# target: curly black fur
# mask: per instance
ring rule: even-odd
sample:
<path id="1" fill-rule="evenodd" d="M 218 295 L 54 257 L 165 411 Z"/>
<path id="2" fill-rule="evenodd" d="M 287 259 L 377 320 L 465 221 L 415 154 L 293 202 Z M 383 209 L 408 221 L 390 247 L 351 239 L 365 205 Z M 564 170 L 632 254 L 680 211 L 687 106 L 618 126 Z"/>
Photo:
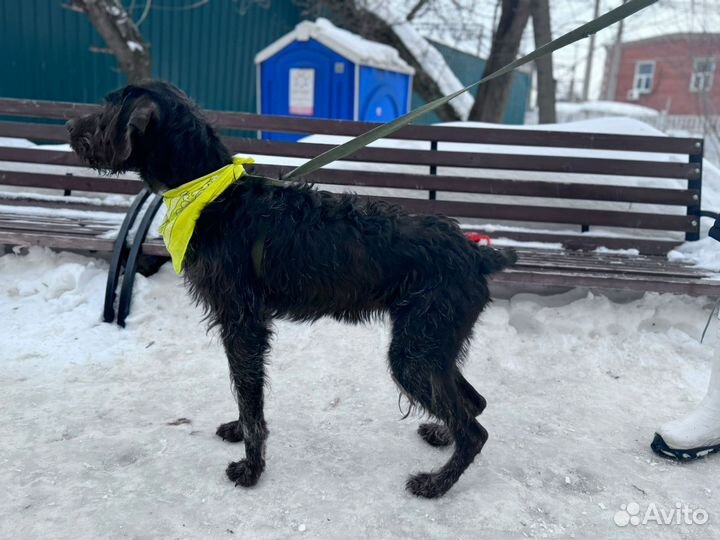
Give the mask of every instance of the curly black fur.
<path id="1" fill-rule="evenodd" d="M 230 442 L 245 441 L 245 459 L 229 465 L 227 475 L 239 485 L 254 486 L 265 467 L 264 450 L 268 432 L 263 411 L 265 361 L 270 345 L 272 319 L 278 318 L 309 322 L 325 316 L 356 324 L 387 313 L 393 323 L 389 359 L 392 376 L 409 401 L 443 423 L 423 426 L 420 433 L 430 444 L 456 444 L 452 458 L 437 472 L 412 476 L 406 486 L 418 496 L 439 497 L 453 485 L 483 447 L 488 434 L 475 418 L 485 408 L 485 401 L 460 373 L 459 367 L 468 346 L 474 324 L 489 298 L 486 276 L 515 262 L 514 253 L 478 246 L 466 239 L 454 220 L 441 216 L 409 215 L 399 207 L 349 194 L 337 195 L 301 183 L 278 188 L 258 178 L 237 182 L 202 212 L 184 262 L 184 277 L 194 298 L 205 307 L 211 325 L 219 325 L 239 406 L 239 420 L 219 426 L 217 434 Z M 193 103 L 179 90 L 164 82 L 148 82 L 127 87 L 108 96 L 101 112 L 68 122 L 73 149 L 92 166 L 113 172 L 135 169 L 155 193 L 172 188 L 231 163 L 231 155 Z M 256 274 L 250 253 L 257 238 L 265 238 L 261 275 Z"/>

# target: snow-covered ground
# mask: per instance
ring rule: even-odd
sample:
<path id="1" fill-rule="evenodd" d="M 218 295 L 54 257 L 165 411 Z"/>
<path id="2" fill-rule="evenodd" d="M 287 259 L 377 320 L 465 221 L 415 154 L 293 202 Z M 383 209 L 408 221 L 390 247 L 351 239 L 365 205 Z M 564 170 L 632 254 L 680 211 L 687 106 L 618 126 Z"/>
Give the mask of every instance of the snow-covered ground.
<path id="1" fill-rule="evenodd" d="M 61 539 L 108 538 L 488 538 L 546 537 L 561 538 L 712 538 L 720 534 L 720 458 L 679 466 L 656 458 L 648 447 L 655 427 L 689 410 L 704 392 L 714 335 L 703 346 L 697 341 L 710 307 L 709 300 L 651 294 L 625 303 L 579 289 L 551 298 L 524 294 L 495 302 L 481 318 L 464 372 L 490 402 L 481 419 L 492 435 L 482 454 L 443 500 L 417 500 L 402 489 L 407 474 L 440 465 L 448 452 L 428 447 L 415 433 L 417 418 L 401 420 L 396 391 L 384 365 L 389 332 L 385 323 L 354 327 L 323 320 L 313 326 L 280 322 L 271 355 L 267 413 L 270 430 L 266 472 L 258 486 L 249 490 L 234 487 L 223 474 L 227 461 L 240 459 L 243 449 L 215 438 L 215 426 L 235 416 L 223 351 L 214 335 L 206 336 L 201 317 L 168 264 L 150 279 L 139 277 L 127 330 L 99 322 L 107 266 L 99 260 L 34 248 L 26 256 L 0 256 L 0 341 L 2 345 L 0 461 L 0 538 Z M 630 502 L 671 511 L 680 503 L 710 514 L 705 525 L 614 525 L 615 513 Z"/>
<path id="2" fill-rule="evenodd" d="M 707 538 L 720 536 L 720 456 L 682 467 L 656 458 L 648 447 L 656 427 L 689 411 L 705 392 L 712 352 L 720 347 L 720 330 L 713 325 L 704 345 L 698 340 L 712 305 L 709 299 L 650 294 L 636 299 L 576 289 L 557 296 L 516 295 L 494 303 L 481 318 L 464 372 L 490 403 L 481 419 L 491 436 L 481 456 L 444 499 L 434 501 L 416 500 L 402 489 L 407 474 L 441 465 L 449 452 L 426 446 L 415 433 L 418 418 L 401 419 L 396 391 L 384 364 L 389 335 L 386 323 L 355 327 L 324 320 L 312 326 L 278 322 L 271 360 L 266 414 L 270 429 L 266 474 L 252 490 L 236 488 L 225 478 L 224 465 L 242 457 L 243 449 L 215 438 L 215 426 L 236 416 L 224 356 L 215 334 L 206 335 L 204 323 L 168 264 L 150 278 L 138 277 L 132 312 L 126 330 L 100 322 L 107 266 L 102 260 L 35 248 L 25 255 L 0 255 L 0 386 L 3 390 L 0 400 L 0 482 L 5 495 L 0 501 L 0 538 L 84 539 L 89 538 L 349 538 L 353 539 L 570 537 L 585 538 Z M 683 505 L 709 513 L 705 525 L 615 525 L 615 514 L 630 503 L 668 513 Z M 658 134 L 656 130 L 634 119 L 604 118 L 549 127 L 564 130 Z M 670 255 L 720 271 L 720 250 L 713 240 L 684 244 Z M 704 207 L 720 209 L 720 169 L 705 163 Z M 486 152 L 544 153 L 545 149 L 449 144 L 446 149 Z M 596 151 L 591 157 L 637 158 L 629 153 Z M 411 145 L 415 142 L 379 141 L 377 145 Z M 337 142 L 329 137 L 310 137 L 310 142 Z M 259 162 L 278 163 L 278 158 L 257 156 Z M 62 174 L 62 168 L 47 166 L 47 173 Z M 578 175 L 577 182 L 596 181 L 588 175 Z M 0 144 L 28 144 L 5 139 Z"/>

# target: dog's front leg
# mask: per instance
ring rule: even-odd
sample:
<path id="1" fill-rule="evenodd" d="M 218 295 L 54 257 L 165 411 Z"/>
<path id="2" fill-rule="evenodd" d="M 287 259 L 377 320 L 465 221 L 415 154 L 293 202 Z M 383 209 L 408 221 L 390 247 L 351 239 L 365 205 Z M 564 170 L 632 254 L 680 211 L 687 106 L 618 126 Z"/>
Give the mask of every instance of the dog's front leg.
<path id="1" fill-rule="evenodd" d="M 222 325 L 222 337 L 229 363 L 230 373 L 237 399 L 239 411 L 239 418 L 235 428 L 236 432 L 241 431 L 245 444 L 245 459 L 230 463 L 226 471 L 228 477 L 238 485 L 248 487 L 256 484 L 265 466 L 265 442 L 268 433 L 263 411 L 264 399 L 263 395 L 265 371 L 264 358 L 269 346 L 270 331 L 265 321 L 247 319 L 242 323 L 235 321 Z"/>

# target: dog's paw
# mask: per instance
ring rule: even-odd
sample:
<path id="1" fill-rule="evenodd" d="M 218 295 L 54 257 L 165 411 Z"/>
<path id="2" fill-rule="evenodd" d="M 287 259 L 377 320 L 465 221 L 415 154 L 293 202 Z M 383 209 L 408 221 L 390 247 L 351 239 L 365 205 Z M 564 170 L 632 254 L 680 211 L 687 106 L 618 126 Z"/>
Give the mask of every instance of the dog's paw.
<path id="1" fill-rule="evenodd" d="M 236 486 L 250 487 L 255 485 L 258 481 L 263 470 L 263 466 L 254 466 L 244 459 L 237 462 L 231 462 L 226 469 L 226 473 L 229 479 L 234 482 Z"/>
<path id="2" fill-rule="evenodd" d="M 216 434 L 224 440 L 233 443 L 241 442 L 243 439 L 243 433 L 239 421 L 234 421 L 222 424 L 216 429 Z"/>
<path id="3" fill-rule="evenodd" d="M 448 428 L 442 424 L 436 423 L 422 423 L 418 428 L 418 433 L 429 445 L 437 447 L 443 447 L 452 444 L 453 439 Z"/>
<path id="4" fill-rule="evenodd" d="M 416 496 L 426 498 L 436 498 L 445 494 L 451 486 L 445 486 L 441 481 L 438 474 L 432 473 L 420 473 L 410 476 L 406 483 L 406 489 Z"/>

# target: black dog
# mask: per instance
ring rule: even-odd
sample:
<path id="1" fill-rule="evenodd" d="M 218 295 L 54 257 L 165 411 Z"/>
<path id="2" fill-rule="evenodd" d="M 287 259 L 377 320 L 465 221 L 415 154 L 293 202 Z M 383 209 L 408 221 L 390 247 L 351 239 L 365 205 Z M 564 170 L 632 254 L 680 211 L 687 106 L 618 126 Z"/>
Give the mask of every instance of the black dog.
<path id="1" fill-rule="evenodd" d="M 389 360 L 393 379 L 410 402 L 442 422 L 421 424 L 419 434 L 433 446 L 455 444 L 453 456 L 439 471 L 411 476 L 406 487 L 416 495 L 435 498 L 447 492 L 482 449 L 488 433 L 476 420 L 487 402 L 460 373 L 459 366 L 468 346 L 474 324 L 489 299 L 486 276 L 515 262 L 515 254 L 478 246 L 466 239 L 455 221 L 441 216 L 409 215 L 398 207 L 348 194 L 336 195 L 302 184 L 277 186 L 257 178 L 241 179 L 201 212 L 182 268 L 193 297 L 205 307 L 211 324 L 219 326 L 239 406 L 239 419 L 220 426 L 216 433 L 228 442 L 245 441 L 245 459 L 228 465 L 227 476 L 241 486 L 255 485 L 265 467 L 264 450 L 268 432 L 263 411 L 266 354 L 269 350 L 273 317 L 310 322 L 325 316 L 352 323 L 367 321 L 381 314 L 388 314 L 393 324 Z M 154 193 L 174 188 L 231 163 L 230 153 L 187 96 L 167 82 L 148 82 L 127 87 L 108 95 L 102 111 L 68 122 L 72 148 L 94 168 L 116 172 L 136 169 Z M 251 252 L 258 238 L 265 238 L 261 273 L 256 270 Z"/>

